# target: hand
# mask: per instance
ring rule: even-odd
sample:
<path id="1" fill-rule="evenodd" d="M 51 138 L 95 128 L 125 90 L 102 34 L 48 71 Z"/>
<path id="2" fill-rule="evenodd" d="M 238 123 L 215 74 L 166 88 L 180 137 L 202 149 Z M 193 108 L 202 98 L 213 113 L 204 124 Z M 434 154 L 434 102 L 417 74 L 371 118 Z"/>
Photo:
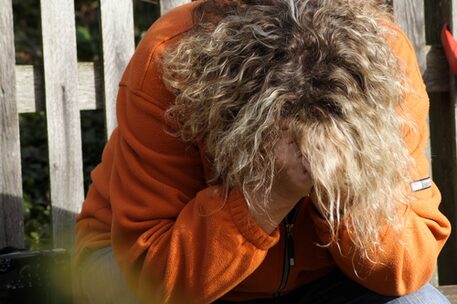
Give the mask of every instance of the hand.
<path id="1" fill-rule="evenodd" d="M 264 203 L 266 198 L 260 194 L 251 195 L 253 198 L 252 205 L 249 210 L 251 214 L 256 221 L 266 232 L 270 234 L 301 199 L 310 193 L 313 185 L 312 175 L 310 171 L 310 165 L 300 152 L 288 129 L 283 129 L 281 137 L 275 149 L 276 159 L 276 172 L 274 177 L 271 195 L 271 199 L 267 204 L 267 210 L 255 207 Z"/>

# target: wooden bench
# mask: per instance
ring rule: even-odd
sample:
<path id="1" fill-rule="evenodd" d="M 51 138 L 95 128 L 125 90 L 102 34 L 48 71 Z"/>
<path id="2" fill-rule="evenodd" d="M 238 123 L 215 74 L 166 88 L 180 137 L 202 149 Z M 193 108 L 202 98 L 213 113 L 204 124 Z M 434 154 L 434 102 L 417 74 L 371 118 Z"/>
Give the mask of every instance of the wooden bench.
<path id="1" fill-rule="evenodd" d="M 24 247 L 20 145 L 18 115 L 22 113 L 45 111 L 47 120 L 50 178 L 50 197 L 52 208 L 53 243 L 55 248 L 65 248 L 71 251 L 74 243 L 74 221 L 84 198 L 80 120 L 80 110 L 103 109 L 106 117 L 106 131 L 107 137 L 116 126 L 115 103 L 119 79 L 134 49 L 133 17 L 132 0 L 101 0 L 99 5 L 103 59 L 99 68 L 90 62 L 77 62 L 76 51 L 74 0 L 41 0 L 43 61 L 44 73 L 33 66 L 20 66 L 15 64 L 12 0 L 0 0 L 0 218 L 0 248 L 7 246 Z M 457 100 L 457 82 L 450 74 L 440 46 L 439 35 L 441 25 L 445 22 L 451 23 L 451 29 L 457 29 L 457 6 L 457 0 L 394 0 L 393 5 L 394 13 L 398 22 L 409 36 L 414 45 L 431 100 L 431 143 L 433 175 L 442 192 L 443 197 L 442 210 L 457 228 L 457 169 L 456 159 L 457 142 L 455 137 L 456 129 L 454 104 Z M 446 285 L 457 284 L 457 237 L 454 231 L 439 259 L 439 271 L 432 281 L 436 285 Z M 162 12 L 190 0 L 160 0 Z M 446 286 L 440 288 L 457 304 L 457 288 Z"/>

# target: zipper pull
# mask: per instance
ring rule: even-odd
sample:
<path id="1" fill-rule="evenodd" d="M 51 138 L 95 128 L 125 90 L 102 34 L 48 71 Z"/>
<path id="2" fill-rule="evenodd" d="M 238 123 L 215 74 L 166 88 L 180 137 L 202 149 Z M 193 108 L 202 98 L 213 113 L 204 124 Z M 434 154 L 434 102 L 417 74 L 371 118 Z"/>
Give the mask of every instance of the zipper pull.
<path id="1" fill-rule="evenodd" d="M 294 254 L 292 251 L 290 258 L 289 259 L 289 264 L 291 267 L 295 265 L 295 261 Z M 292 247 L 293 249 L 293 244 L 289 247 Z"/>
<path id="2" fill-rule="evenodd" d="M 286 232 L 286 238 L 288 239 L 292 238 L 294 225 L 293 223 L 287 223 L 285 224 Z"/>

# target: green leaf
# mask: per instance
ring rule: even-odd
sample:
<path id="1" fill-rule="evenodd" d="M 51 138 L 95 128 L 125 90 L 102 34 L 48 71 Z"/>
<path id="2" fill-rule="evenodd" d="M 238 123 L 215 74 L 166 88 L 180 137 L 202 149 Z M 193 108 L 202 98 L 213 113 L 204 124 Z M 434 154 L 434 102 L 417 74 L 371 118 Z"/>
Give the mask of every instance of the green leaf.
<path id="1" fill-rule="evenodd" d="M 84 42 L 88 42 L 92 40 L 91 35 L 89 29 L 80 25 L 78 25 L 77 28 L 77 37 L 78 41 Z"/>

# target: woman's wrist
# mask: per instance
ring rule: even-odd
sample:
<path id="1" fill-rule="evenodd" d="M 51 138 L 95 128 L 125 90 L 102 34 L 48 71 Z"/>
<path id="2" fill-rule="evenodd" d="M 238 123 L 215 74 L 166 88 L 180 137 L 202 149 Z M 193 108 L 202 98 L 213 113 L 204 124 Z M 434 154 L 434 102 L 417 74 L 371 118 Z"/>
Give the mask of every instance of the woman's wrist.
<path id="1" fill-rule="evenodd" d="M 250 199 L 250 203 L 248 205 L 248 209 L 251 216 L 255 221 L 266 233 L 271 234 L 279 225 L 282 221 L 293 208 L 300 199 L 288 199 L 272 195 L 271 199 L 267 202 L 264 201 L 268 198 L 256 198 L 255 196 Z M 259 206 L 264 206 L 263 208 Z"/>

